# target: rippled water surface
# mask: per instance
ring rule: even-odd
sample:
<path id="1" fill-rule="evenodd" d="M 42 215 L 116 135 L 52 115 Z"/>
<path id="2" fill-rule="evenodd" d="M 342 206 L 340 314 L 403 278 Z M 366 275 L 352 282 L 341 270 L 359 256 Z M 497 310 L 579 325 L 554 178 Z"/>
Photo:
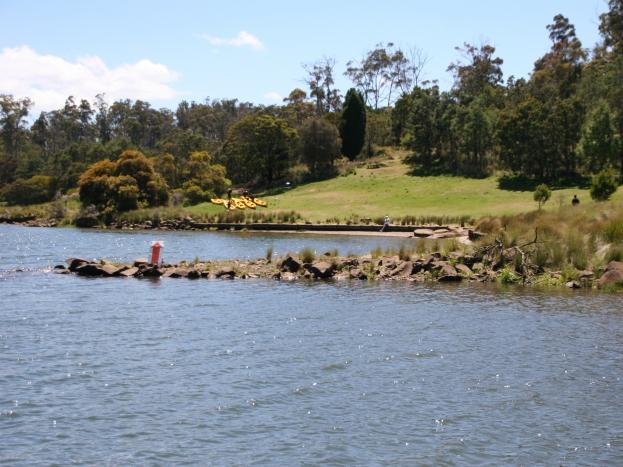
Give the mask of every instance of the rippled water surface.
<path id="1" fill-rule="evenodd" d="M 122 233 L 0 226 L 0 461 L 9 465 L 70 464 L 123 465 L 132 464 L 299 465 L 328 464 L 387 465 L 522 464 L 526 465 L 623 464 L 623 310 L 621 296 L 459 285 L 447 286 L 394 283 L 283 283 L 268 281 L 93 279 L 47 273 L 43 269 L 73 255 L 129 260 L 146 254 L 148 240 L 164 238 L 168 259 L 262 256 L 269 245 L 279 254 L 305 246 L 358 253 L 374 248 L 381 240 L 359 237 L 242 234 Z"/>

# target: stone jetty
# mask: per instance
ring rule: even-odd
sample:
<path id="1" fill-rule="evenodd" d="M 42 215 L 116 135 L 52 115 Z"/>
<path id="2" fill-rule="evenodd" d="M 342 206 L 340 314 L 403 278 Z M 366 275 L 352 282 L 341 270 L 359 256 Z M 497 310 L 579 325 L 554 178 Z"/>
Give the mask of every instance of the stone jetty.
<path id="1" fill-rule="evenodd" d="M 341 257 L 326 254 L 306 262 L 294 253 L 272 260 L 263 259 L 249 260 L 213 260 L 154 265 L 150 264 L 144 259 L 138 259 L 130 264 L 119 264 L 103 260 L 93 261 L 81 258 L 68 258 L 65 265 L 57 265 L 53 271 L 58 274 L 73 274 L 88 277 L 148 278 L 171 279 L 254 279 L 259 278 L 286 281 L 313 280 L 325 280 L 342 281 L 346 280 L 434 282 L 456 282 L 465 281 L 534 284 L 566 286 L 571 289 L 606 286 L 613 281 L 619 281 L 623 276 L 623 262 L 610 262 L 600 279 L 595 280 L 593 271 L 583 271 L 575 280 L 566 280 L 560 271 L 528 270 L 517 271 L 510 266 L 516 262 L 510 254 L 495 257 L 479 252 L 468 254 L 453 252 L 446 254 L 436 252 L 413 258 L 409 257 L 387 256 L 374 257 L 370 255 Z"/>

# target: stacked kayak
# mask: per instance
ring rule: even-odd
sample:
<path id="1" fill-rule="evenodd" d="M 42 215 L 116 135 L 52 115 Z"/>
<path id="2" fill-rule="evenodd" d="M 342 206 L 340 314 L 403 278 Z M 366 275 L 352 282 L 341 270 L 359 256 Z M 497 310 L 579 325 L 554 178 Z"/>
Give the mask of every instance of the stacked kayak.
<path id="1" fill-rule="evenodd" d="M 211 199 L 212 204 L 221 205 L 226 209 L 231 210 L 241 209 L 240 210 L 248 208 L 251 209 L 256 209 L 257 206 L 263 207 L 267 207 L 267 202 L 258 198 L 244 196 L 236 198 L 232 197 L 229 202 L 228 199 L 216 198 Z"/>

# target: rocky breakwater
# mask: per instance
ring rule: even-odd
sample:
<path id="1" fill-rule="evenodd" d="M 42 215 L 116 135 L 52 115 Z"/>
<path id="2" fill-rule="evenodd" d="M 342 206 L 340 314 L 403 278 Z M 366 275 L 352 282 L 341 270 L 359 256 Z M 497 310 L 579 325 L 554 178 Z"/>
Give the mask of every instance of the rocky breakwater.
<path id="1" fill-rule="evenodd" d="M 598 271 L 577 271 L 572 278 L 560 271 L 546 270 L 532 265 L 527 258 L 521 258 L 521 249 L 513 248 L 503 249 L 497 253 L 492 248 L 481 248 L 471 253 L 453 252 L 446 254 L 437 252 L 414 257 L 385 256 L 375 257 L 370 255 L 342 257 L 332 256 L 328 253 L 310 261 L 305 261 L 293 253 L 274 260 L 259 259 L 255 260 L 214 260 L 155 265 L 150 264 L 144 259 L 138 259 L 130 264 L 113 263 L 105 260 L 93 261 L 80 258 L 68 258 L 65 265 L 58 265 L 52 270 L 58 274 L 74 274 L 86 277 L 119 277 L 177 279 L 251 279 L 260 278 L 286 281 L 309 280 L 364 280 L 371 281 L 452 282 L 467 281 L 566 287 L 570 289 L 596 288 L 614 291 L 623 289 L 623 263 L 614 261 Z"/>

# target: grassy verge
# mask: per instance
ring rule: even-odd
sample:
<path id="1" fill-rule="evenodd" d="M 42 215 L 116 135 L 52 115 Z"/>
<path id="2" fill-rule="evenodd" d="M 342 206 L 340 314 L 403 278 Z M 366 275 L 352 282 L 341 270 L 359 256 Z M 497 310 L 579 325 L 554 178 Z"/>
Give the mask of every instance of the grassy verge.
<path id="1" fill-rule="evenodd" d="M 306 184 L 263 197 L 268 203 L 270 211 L 295 211 L 305 220 L 317 222 L 375 219 L 388 215 L 393 221 L 408 217 L 424 220 L 446 219 L 451 222 L 459 219 L 511 215 L 534 210 L 537 206 L 533 199 L 532 191 L 500 189 L 498 177 L 478 179 L 448 176 L 435 176 L 423 177 L 409 175 L 410 168 L 403 160 L 406 154 L 398 151 L 391 151 L 389 155 L 355 164 L 346 175 L 323 181 Z M 583 205 L 593 205 L 587 188 L 566 188 L 554 190 L 550 201 L 544 206 L 545 210 L 556 210 L 560 207 L 569 205 L 573 195 L 577 193 Z M 217 214 L 221 207 L 203 203 L 189 209 L 196 216 Z M 623 200 L 623 194 L 620 189 L 613 197 L 614 202 Z"/>

